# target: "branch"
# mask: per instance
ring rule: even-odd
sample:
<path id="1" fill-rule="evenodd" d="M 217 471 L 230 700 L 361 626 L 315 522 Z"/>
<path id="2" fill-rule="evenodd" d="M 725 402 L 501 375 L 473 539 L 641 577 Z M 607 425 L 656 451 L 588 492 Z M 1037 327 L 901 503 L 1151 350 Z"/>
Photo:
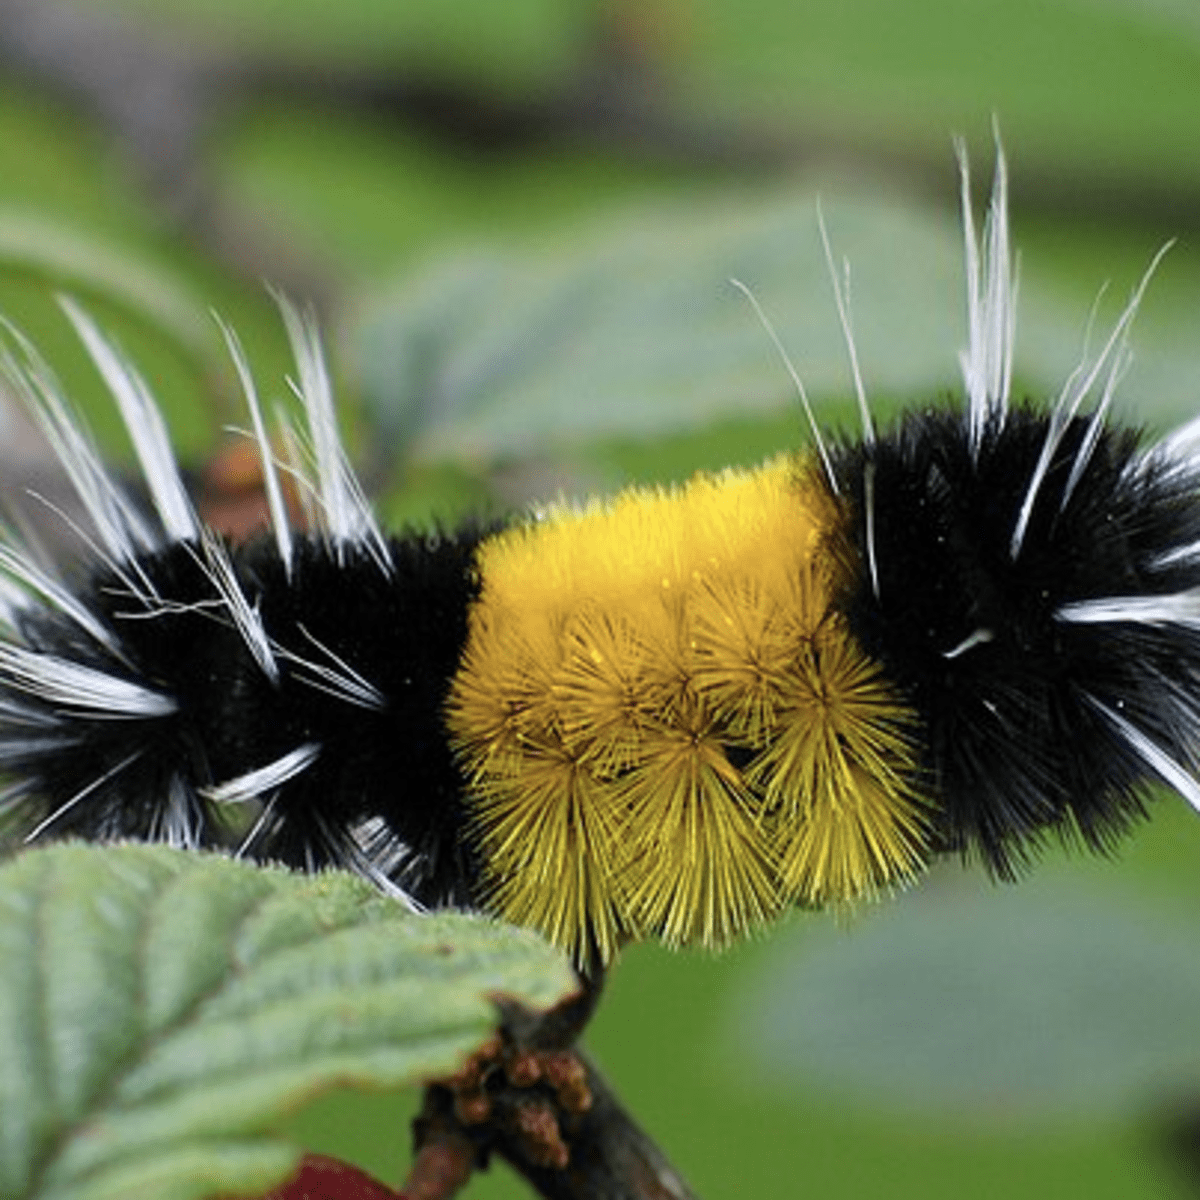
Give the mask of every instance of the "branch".
<path id="1" fill-rule="evenodd" d="M 543 1196 L 555 1200 L 694 1200 L 694 1195 L 658 1147 L 631 1118 L 590 1060 L 578 1055 L 591 1105 L 582 1113 L 565 1111 L 546 1087 L 521 1089 L 508 1084 L 491 1093 L 492 1109 L 486 1124 L 465 1125 L 458 1115 L 454 1091 L 436 1085 L 427 1089 L 424 1107 L 415 1124 L 417 1150 L 414 1168 L 400 1193 L 409 1200 L 444 1200 L 465 1184 L 470 1168 L 485 1166 L 491 1153 L 499 1154 Z M 430 1190 L 431 1178 L 448 1184 L 444 1190 Z M 556 1149 L 566 1160 L 549 1161 Z"/>
<path id="2" fill-rule="evenodd" d="M 500 1036 L 480 1049 L 455 1077 L 428 1086 L 422 1111 L 414 1123 L 415 1160 L 401 1194 L 408 1200 L 446 1200 L 465 1184 L 472 1170 L 486 1167 L 492 1154 L 500 1155 L 543 1196 L 555 1200 L 695 1200 L 693 1194 L 660 1149 L 631 1118 L 598 1070 L 575 1046 L 594 1011 L 602 989 L 602 972 L 585 975 L 581 991 L 547 1013 L 535 1014 L 509 1001 L 497 999 L 505 1019 Z"/>

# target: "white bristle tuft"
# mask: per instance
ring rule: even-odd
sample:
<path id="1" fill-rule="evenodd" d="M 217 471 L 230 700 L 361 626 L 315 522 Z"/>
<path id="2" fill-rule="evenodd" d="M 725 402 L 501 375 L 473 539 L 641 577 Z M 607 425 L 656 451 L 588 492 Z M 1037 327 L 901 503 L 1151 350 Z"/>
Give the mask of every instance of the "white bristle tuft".
<path id="1" fill-rule="evenodd" d="M 1104 716 L 1155 775 L 1185 799 L 1196 811 L 1200 813 L 1200 781 L 1165 752 L 1142 731 L 1120 714 L 1092 696 L 1086 696 L 1089 703 Z"/>
<path id="2" fill-rule="evenodd" d="M 280 308 L 291 343 L 299 377 L 294 387 L 305 409 L 316 477 L 314 494 L 319 503 L 319 527 L 326 533 L 340 558 L 345 546 L 355 544 L 365 547 L 385 573 L 391 570 L 390 554 L 370 506 L 348 462 L 339 437 L 331 387 L 315 321 L 280 297 Z"/>
<path id="3" fill-rule="evenodd" d="M 1011 257 L 1007 200 L 1008 185 L 1006 160 L 997 138 L 993 190 L 981 240 L 977 240 L 971 203 L 969 167 L 964 143 L 955 143 L 960 169 L 962 218 L 967 296 L 968 347 L 959 356 L 968 403 L 970 445 L 977 455 L 984 429 L 993 418 L 1004 424 L 1010 391 L 1017 316 L 1018 274 Z"/>
<path id="4" fill-rule="evenodd" d="M 25 402 L 66 473 L 110 560 L 131 561 L 137 554 L 155 549 L 161 541 L 118 486 L 114 484 L 104 468 L 99 454 L 80 422 L 64 401 L 53 373 L 26 339 L 6 322 L 3 327 L 20 348 L 21 359 L 7 345 L 0 354 L 0 368 Z"/>
<path id="5" fill-rule="evenodd" d="M 60 297 L 59 303 L 72 324 L 117 403 L 140 464 L 157 513 L 168 538 L 176 541 L 195 540 L 199 535 L 199 524 L 179 472 L 166 427 L 159 409 L 142 378 L 99 330 L 91 318 L 67 297 Z"/>
<path id="6" fill-rule="evenodd" d="M 1038 495 L 1064 433 L 1101 375 L 1108 372 L 1101 405 L 1106 405 L 1125 364 L 1125 349 L 1128 332 L 1149 283 L 1162 259 L 1173 243 L 1167 243 L 1155 255 L 1121 314 L 1103 348 L 1090 365 L 1083 359 L 1071 374 L 1052 407 L 1046 438 L 1040 457 L 1031 476 L 1024 500 L 1013 532 L 1010 551 L 1013 561 L 1018 557 Z"/>
<path id="7" fill-rule="evenodd" d="M 1164 595 L 1109 597 L 1082 601 L 1062 606 L 1055 614 L 1059 621 L 1077 624 L 1098 624 L 1129 623 L 1151 625 L 1174 625 L 1200 628 L 1200 588 Z"/>
<path id="8" fill-rule="evenodd" d="M 240 341 L 234 330 L 214 314 L 237 374 L 251 417 L 254 436 L 259 452 L 273 533 L 286 576 L 291 578 L 293 553 L 291 530 L 280 484 L 276 460 L 269 440 L 267 436 L 252 372 Z"/>
<path id="9" fill-rule="evenodd" d="M 280 676 L 277 662 L 257 608 L 251 605 L 243 590 L 226 547 L 218 535 L 205 528 L 202 533 L 199 551 L 195 552 L 195 559 L 223 600 L 235 627 L 263 672 L 273 684 L 278 684 Z"/>
<path id="10" fill-rule="evenodd" d="M 176 703 L 172 698 L 135 683 L 54 655 L 44 654 L 10 644 L 0 644 L 0 674 L 7 684 L 68 711 L 83 711 L 103 717 L 126 717 L 149 718 L 166 716 L 176 711 Z"/>
<path id="11" fill-rule="evenodd" d="M 263 798 L 276 790 L 289 780 L 297 776 L 315 761 L 321 752 L 320 744 L 309 742 L 302 745 L 273 761 L 261 767 L 204 789 L 205 797 L 215 803 L 226 805 L 243 803 Z"/>

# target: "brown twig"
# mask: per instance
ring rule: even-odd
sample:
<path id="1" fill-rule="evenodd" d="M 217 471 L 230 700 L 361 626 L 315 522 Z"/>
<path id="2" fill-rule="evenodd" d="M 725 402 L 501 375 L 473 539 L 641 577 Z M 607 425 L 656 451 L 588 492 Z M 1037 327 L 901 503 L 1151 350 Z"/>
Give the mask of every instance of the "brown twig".
<path id="1" fill-rule="evenodd" d="M 501 1034 L 481 1047 L 454 1077 L 428 1086 L 421 1114 L 414 1123 L 415 1161 L 402 1193 L 415 1200 L 449 1200 L 467 1179 L 462 1168 L 484 1168 L 494 1154 L 504 1159 L 542 1195 L 557 1200 L 691 1200 L 694 1196 L 662 1152 L 631 1118 L 593 1064 L 575 1046 L 595 1008 L 602 990 L 603 976 L 597 971 L 584 980 L 581 991 L 548 1013 L 535 1013 L 503 998 L 497 1001 L 504 1019 Z M 430 1165 L 453 1161 L 461 1173 L 442 1173 L 443 1191 L 418 1191 L 432 1175 Z"/>
<path id="2" fill-rule="evenodd" d="M 458 1112 L 453 1091 L 437 1084 L 427 1089 L 423 1111 L 415 1123 L 417 1147 L 414 1169 L 401 1192 L 414 1200 L 448 1200 L 466 1181 L 466 1176 L 444 1177 L 448 1186 L 440 1192 L 417 1191 L 416 1179 L 428 1176 L 426 1161 L 451 1159 L 459 1165 L 485 1166 L 493 1154 L 501 1156 L 543 1196 L 556 1200 L 693 1200 L 694 1194 L 658 1147 L 635 1123 L 596 1068 L 584 1055 L 577 1055 L 590 1104 L 582 1111 L 567 1111 L 547 1084 L 522 1089 L 506 1082 L 489 1091 L 490 1111 L 486 1121 L 466 1125 Z"/>

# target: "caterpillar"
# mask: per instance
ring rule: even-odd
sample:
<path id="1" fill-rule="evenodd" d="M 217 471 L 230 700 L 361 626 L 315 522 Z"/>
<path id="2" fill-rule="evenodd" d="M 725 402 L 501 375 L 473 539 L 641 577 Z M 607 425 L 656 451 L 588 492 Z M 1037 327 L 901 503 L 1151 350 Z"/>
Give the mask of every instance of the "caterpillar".
<path id="1" fill-rule="evenodd" d="M 809 410 L 814 444 L 750 470 L 731 470 L 488 525 L 390 535 L 380 530 L 339 441 L 329 378 L 313 321 L 284 304 L 306 426 L 284 429 L 285 462 L 267 436 L 247 358 L 231 330 L 224 334 L 248 404 L 270 508 L 269 529 L 240 545 L 218 536 L 197 517 L 148 386 L 86 314 L 68 300 L 64 309 L 113 393 L 135 448 L 151 503 L 139 506 L 110 475 L 35 350 L 11 330 L 2 366 L 38 416 L 90 517 L 86 560 L 63 574 L 12 536 L 1 547 L 0 814 L 30 842 L 63 837 L 151 839 L 187 848 L 221 845 L 248 859 L 356 870 L 416 908 L 471 906 L 539 930 L 582 964 L 602 967 L 632 938 L 720 947 L 791 907 L 836 905 L 904 886 L 947 852 L 978 859 L 1001 879 L 1018 875 L 1052 836 L 1104 851 L 1145 814 L 1149 785 L 1167 784 L 1200 810 L 1200 420 L 1155 443 L 1109 415 L 1144 278 L 1104 345 L 1046 405 L 1010 399 L 1016 311 L 1003 153 L 998 152 L 990 209 L 977 232 L 964 154 L 960 156 L 969 338 L 961 357 L 965 396 L 915 409 L 875 431 L 852 338 L 847 297 L 831 271 L 864 425 L 860 438 L 823 438 Z M 305 515 L 294 522 L 284 493 L 290 485 Z"/>

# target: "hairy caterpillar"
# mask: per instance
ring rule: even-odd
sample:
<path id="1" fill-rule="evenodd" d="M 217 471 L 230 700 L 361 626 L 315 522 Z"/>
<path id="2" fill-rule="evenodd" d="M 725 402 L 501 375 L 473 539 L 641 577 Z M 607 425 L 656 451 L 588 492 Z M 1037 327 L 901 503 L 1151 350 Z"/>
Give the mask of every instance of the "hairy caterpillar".
<path id="1" fill-rule="evenodd" d="M 1009 261 L 1004 160 L 999 156 L 989 218 L 977 239 L 963 166 L 968 324 L 963 403 L 921 408 L 876 434 L 868 411 L 841 291 L 836 292 L 863 414 L 863 437 L 816 445 L 753 470 L 698 476 L 682 488 L 636 491 L 497 527 L 387 537 L 378 527 L 339 445 L 328 379 L 312 324 L 285 307 L 308 429 L 289 433 L 291 474 L 307 517 L 292 529 L 247 362 L 227 333 L 262 457 L 272 528 L 246 545 L 231 545 L 200 523 L 181 481 L 162 421 L 142 380 L 76 306 L 65 308 L 122 409 L 153 504 L 147 517 L 110 478 L 33 350 L 14 335 L 3 366 L 38 414 L 91 518 L 91 557 L 71 585 L 15 541 L 0 548 L 6 638 L 0 646 L 0 767 L 8 781 L 1 809 L 29 839 L 142 837 L 188 847 L 229 843 L 230 814 L 244 809 L 234 852 L 314 869 L 330 863 L 359 871 L 415 906 L 472 905 L 539 929 L 583 964 L 602 965 L 630 938 L 722 945 L 793 904 L 816 906 L 862 897 L 914 878 L 940 852 L 976 855 L 1001 877 L 1014 875 L 1051 833 L 1104 849 L 1143 813 L 1146 785 L 1163 781 L 1200 809 L 1200 420 L 1152 446 L 1108 417 L 1140 286 L 1098 356 L 1077 368 L 1050 405 L 1009 403 L 1016 301 Z"/>

